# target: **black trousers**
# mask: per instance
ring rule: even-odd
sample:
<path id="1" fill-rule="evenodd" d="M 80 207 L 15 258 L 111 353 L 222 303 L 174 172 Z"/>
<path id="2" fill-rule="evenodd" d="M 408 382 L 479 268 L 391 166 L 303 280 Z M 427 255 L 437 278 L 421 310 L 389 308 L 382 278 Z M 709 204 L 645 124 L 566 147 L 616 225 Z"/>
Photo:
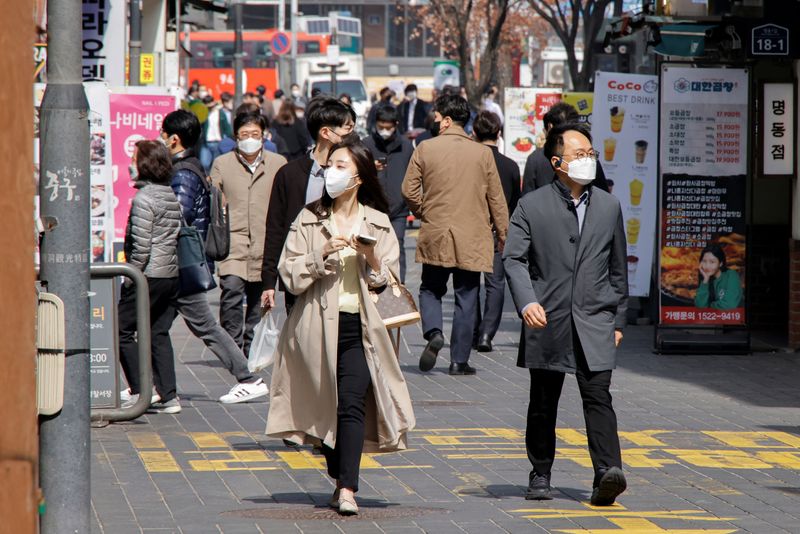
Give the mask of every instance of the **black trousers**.
<path id="1" fill-rule="evenodd" d="M 602 469 L 622 466 L 616 416 L 612 406 L 612 398 L 609 392 L 612 370 L 593 372 L 589 370 L 581 344 L 573 325 L 573 343 L 577 365 L 576 376 L 582 400 L 589 450 L 595 473 Z M 528 457 L 535 471 L 542 475 L 549 474 L 554 460 L 556 447 L 556 423 L 558 404 L 564 379 L 564 372 L 537 369 L 530 369 L 531 383 L 526 432 L 526 446 Z"/>
<path id="2" fill-rule="evenodd" d="M 329 476 L 338 481 L 340 486 L 357 492 L 361 457 L 363 448 L 365 428 L 365 412 L 366 396 L 371 380 L 362 342 L 361 321 L 359 314 L 339 313 L 339 331 L 337 357 L 337 389 L 338 395 L 336 444 L 334 450 L 324 445 L 322 449 L 326 459 Z"/>
<path id="3" fill-rule="evenodd" d="M 255 327 L 260 320 L 260 301 L 262 290 L 261 282 L 250 282 L 234 275 L 227 275 L 220 278 L 221 295 L 220 300 L 220 324 L 228 333 L 242 350 L 246 357 L 249 353 L 249 348 L 252 342 Z M 245 298 L 247 308 L 243 310 Z"/>
<path id="4" fill-rule="evenodd" d="M 163 402 L 176 398 L 176 381 L 174 357 L 169 331 L 174 315 L 173 301 L 177 296 L 178 278 L 148 278 L 150 306 L 151 352 L 154 385 Z M 136 334 L 136 306 L 134 286 L 123 287 L 118 307 L 118 328 L 121 365 L 132 394 L 139 394 L 142 386 L 139 382 L 138 344 Z M 150 395 L 150 385 L 145 385 L 145 394 Z"/>
<path id="5" fill-rule="evenodd" d="M 474 341 L 477 342 L 478 337 L 484 334 L 488 335 L 490 339 L 493 339 L 499 328 L 501 322 L 504 303 L 505 291 L 505 275 L 501 253 L 495 251 L 493 261 L 493 273 L 483 273 L 485 297 L 483 312 L 481 314 L 480 297 L 478 301 L 476 323 L 476 327 L 474 335 Z"/>
<path id="6" fill-rule="evenodd" d="M 404 243 L 407 221 L 407 217 L 397 217 L 391 219 L 391 224 L 396 235 L 398 242 L 400 254 L 399 258 L 400 272 L 400 282 L 405 284 L 406 268 L 406 253 Z"/>

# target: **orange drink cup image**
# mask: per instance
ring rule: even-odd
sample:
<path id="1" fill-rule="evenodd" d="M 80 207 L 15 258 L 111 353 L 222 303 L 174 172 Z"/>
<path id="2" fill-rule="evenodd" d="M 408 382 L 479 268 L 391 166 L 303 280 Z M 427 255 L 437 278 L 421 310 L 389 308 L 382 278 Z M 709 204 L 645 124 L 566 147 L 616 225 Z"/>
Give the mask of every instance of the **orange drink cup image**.
<path id="1" fill-rule="evenodd" d="M 628 244 L 634 245 L 638 243 L 638 239 L 640 230 L 640 220 L 637 218 L 631 218 L 626 221 L 626 233 Z"/>
<path id="2" fill-rule="evenodd" d="M 641 180 L 635 179 L 630 182 L 629 186 L 630 192 L 630 201 L 632 206 L 636 206 L 640 205 L 644 184 Z"/>
<path id="3" fill-rule="evenodd" d="M 635 160 L 637 164 L 643 164 L 645 160 L 648 142 L 643 140 L 637 140 L 635 143 Z"/>
<path id="4" fill-rule="evenodd" d="M 603 140 L 604 152 L 604 161 L 612 161 L 614 158 L 616 146 L 616 138 L 607 138 Z"/>
<path id="5" fill-rule="evenodd" d="M 615 106 L 610 109 L 610 119 L 611 131 L 615 133 L 619 133 L 622 129 L 625 113 L 625 109 Z"/>

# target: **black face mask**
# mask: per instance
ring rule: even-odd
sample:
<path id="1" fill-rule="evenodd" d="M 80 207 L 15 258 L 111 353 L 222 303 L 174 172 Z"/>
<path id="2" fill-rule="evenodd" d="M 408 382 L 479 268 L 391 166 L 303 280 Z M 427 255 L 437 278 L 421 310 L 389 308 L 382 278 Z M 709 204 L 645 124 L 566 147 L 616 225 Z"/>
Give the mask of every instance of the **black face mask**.
<path id="1" fill-rule="evenodd" d="M 430 132 L 434 138 L 435 137 L 438 136 L 440 132 L 441 121 L 434 121 L 430 128 Z"/>

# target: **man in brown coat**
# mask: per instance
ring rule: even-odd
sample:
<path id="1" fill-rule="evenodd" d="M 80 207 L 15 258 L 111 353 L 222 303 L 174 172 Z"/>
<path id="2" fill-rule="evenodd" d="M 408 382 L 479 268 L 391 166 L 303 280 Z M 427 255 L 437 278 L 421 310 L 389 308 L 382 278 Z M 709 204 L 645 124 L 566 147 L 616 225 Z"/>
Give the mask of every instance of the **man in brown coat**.
<path id="1" fill-rule="evenodd" d="M 286 163 L 286 159 L 263 149 L 263 143 L 266 121 L 259 111 L 241 113 L 234 118 L 234 133 L 237 143 L 236 150 L 218 157 L 214 162 L 211 172 L 211 180 L 223 193 L 227 199 L 230 221 L 230 252 L 227 258 L 218 263 L 221 286 L 220 323 L 247 355 L 253 336 L 253 331 L 260 318 L 261 272 L 264 252 L 265 224 L 271 191 L 276 172 Z M 246 296 L 247 310 L 243 315 L 243 302 Z"/>
<path id="2" fill-rule="evenodd" d="M 467 101 L 458 95 L 442 95 L 434 104 L 435 120 L 433 131 L 436 137 L 419 145 L 413 155 L 404 179 L 402 191 L 412 212 L 422 221 L 417 243 L 416 261 L 423 264 L 419 298 L 424 336 L 428 342 L 421 356 L 419 366 L 424 372 L 432 369 L 439 351 L 444 344 L 441 300 L 447 290 L 447 282 L 452 273 L 455 298 L 449 374 L 454 375 L 475 374 L 475 369 L 468 364 L 472 342 L 481 272 L 492 273 L 494 252 L 493 225 L 496 232 L 499 250 L 503 247 L 508 227 L 509 216 L 504 195 L 492 152 L 488 147 L 475 142 L 463 131 L 464 124 L 469 120 L 470 112 Z"/>

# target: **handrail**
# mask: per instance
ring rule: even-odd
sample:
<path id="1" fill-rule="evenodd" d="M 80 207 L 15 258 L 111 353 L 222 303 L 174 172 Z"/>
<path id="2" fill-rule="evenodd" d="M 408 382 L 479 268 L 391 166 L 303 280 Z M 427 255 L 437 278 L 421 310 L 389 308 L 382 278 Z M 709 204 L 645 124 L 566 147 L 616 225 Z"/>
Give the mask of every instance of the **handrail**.
<path id="1" fill-rule="evenodd" d="M 147 280 L 143 273 L 137 268 L 125 263 L 91 263 L 90 268 L 90 277 L 95 278 L 114 278 L 118 276 L 123 276 L 133 281 L 136 291 L 136 323 L 138 342 L 139 376 L 139 382 L 143 391 L 133 406 L 126 408 L 96 409 L 91 410 L 91 422 L 116 422 L 136 419 L 145 413 L 151 403 L 150 391 L 152 382 L 150 313 L 149 288 Z"/>

